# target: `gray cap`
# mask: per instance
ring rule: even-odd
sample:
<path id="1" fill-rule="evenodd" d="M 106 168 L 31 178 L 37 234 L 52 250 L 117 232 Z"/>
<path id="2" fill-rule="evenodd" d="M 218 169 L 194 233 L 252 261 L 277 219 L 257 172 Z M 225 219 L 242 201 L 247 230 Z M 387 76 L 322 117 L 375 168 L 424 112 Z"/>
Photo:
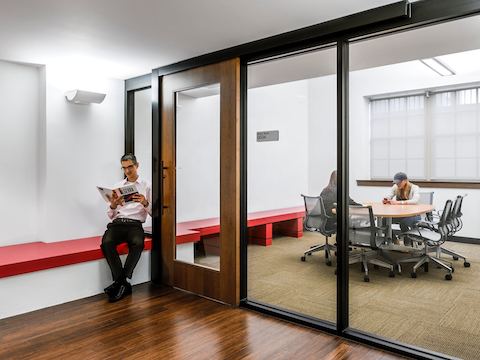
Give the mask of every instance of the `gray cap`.
<path id="1" fill-rule="evenodd" d="M 399 173 L 396 173 L 393 179 L 393 183 L 398 184 L 402 181 L 405 180 L 407 180 L 407 176 L 406 174 L 402 172 L 397 172 Z"/>

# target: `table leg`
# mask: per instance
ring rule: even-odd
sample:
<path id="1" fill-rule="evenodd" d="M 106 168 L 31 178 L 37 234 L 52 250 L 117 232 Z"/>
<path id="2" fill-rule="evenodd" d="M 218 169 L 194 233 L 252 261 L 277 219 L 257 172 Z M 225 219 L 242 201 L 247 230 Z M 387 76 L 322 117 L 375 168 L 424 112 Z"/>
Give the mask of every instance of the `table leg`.
<path id="1" fill-rule="evenodd" d="M 387 217 L 386 220 L 387 236 L 386 236 L 389 241 L 391 242 L 393 238 L 392 229 L 392 219 L 391 217 Z"/>

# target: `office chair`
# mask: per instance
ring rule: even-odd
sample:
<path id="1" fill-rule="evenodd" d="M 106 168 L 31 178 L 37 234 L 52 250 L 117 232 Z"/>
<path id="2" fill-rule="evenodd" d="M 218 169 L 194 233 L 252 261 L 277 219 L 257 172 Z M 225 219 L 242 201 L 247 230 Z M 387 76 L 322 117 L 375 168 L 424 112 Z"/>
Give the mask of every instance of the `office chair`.
<path id="1" fill-rule="evenodd" d="M 422 204 L 433 205 L 433 197 L 434 193 L 435 192 L 432 191 L 428 192 L 420 192 L 419 194 L 420 196 L 418 204 Z M 424 214 L 420 215 L 422 221 L 426 220 L 427 221 L 433 221 L 433 215 L 432 211 Z M 412 242 L 412 244 L 415 248 L 419 243 L 420 245 L 423 243 Z"/>
<path id="2" fill-rule="evenodd" d="M 454 269 L 451 263 L 441 259 L 437 256 L 430 255 L 432 247 L 438 256 L 440 247 L 447 239 L 451 233 L 451 229 L 449 225 L 449 220 L 452 210 L 452 200 L 447 200 L 438 222 L 434 222 L 426 220 L 421 221 L 417 223 L 415 228 L 403 234 L 412 238 L 416 241 L 422 241 L 424 248 L 421 254 L 416 256 L 399 260 L 398 263 L 415 262 L 411 274 L 411 278 L 416 278 L 418 268 L 423 266 L 425 271 L 428 272 L 428 264 L 431 262 L 435 263 L 449 272 L 445 276 L 445 280 L 451 280 Z"/>
<path id="3" fill-rule="evenodd" d="M 371 206 L 363 206 L 351 205 L 349 208 L 349 231 L 350 247 L 360 249 L 360 253 L 352 253 L 349 257 L 349 265 L 357 263 L 361 263 L 362 269 L 364 273 L 364 281 L 369 283 L 369 273 L 368 264 L 385 268 L 390 270 L 389 274 L 390 278 L 395 276 L 393 264 L 388 263 L 380 259 L 380 255 L 382 244 L 386 241 L 384 237 L 378 236 L 382 229 L 375 226 L 375 222 Z"/>
<path id="4" fill-rule="evenodd" d="M 434 192 L 432 191 L 430 192 L 420 192 L 419 194 L 420 196 L 418 204 L 425 204 L 432 205 L 433 203 L 433 198 Z M 399 225 L 398 224 L 398 220 L 396 224 L 395 221 L 392 225 L 392 230 L 394 231 L 395 237 L 399 235 L 401 230 Z M 421 219 L 424 220 L 432 221 L 433 217 L 432 213 L 430 212 L 423 215 L 421 215 Z M 417 245 L 416 243 L 412 242 L 412 245 Z"/>
<path id="5" fill-rule="evenodd" d="M 433 205 L 433 198 L 434 192 L 432 191 L 430 192 L 421 192 L 419 193 L 420 197 L 419 200 L 419 204 L 422 204 Z M 432 221 L 433 217 L 433 216 L 432 212 L 429 212 L 424 215 L 421 215 L 422 219 L 423 220 Z"/>
<path id="6" fill-rule="evenodd" d="M 318 232 L 325 236 L 325 244 L 320 244 L 312 246 L 309 250 L 305 251 L 300 261 L 306 261 L 306 256 L 316 252 L 324 250 L 325 252 L 325 261 L 328 266 L 332 266 L 332 258 L 331 251 L 336 251 L 336 246 L 328 243 L 329 238 L 336 233 L 336 221 L 334 226 L 328 227 L 327 224 L 329 219 L 337 221 L 335 217 L 327 214 L 325 208 L 323 200 L 321 196 L 309 196 L 301 194 L 304 199 L 306 215 L 304 222 L 304 230 L 312 232 Z"/>
<path id="7" fill-rule="evenodd" d="M 448 219 L 447 220 L 448 226 L 450 230 L 449 237 L 454 235 L 456 233 L 461 230 L 463 226 L 463 222 L 461 218 L 463 214 L 462 214 L 461 210 L 464 196 L 458 195 L 453 206 L 453 209 Z M 453 260 L 457 260 L 460 258 L 464 260 L 464 267 L 470 267 L 470 263 L 467 260 L 465 256 L 443 247 L 444 246 L 440 246 L 437 250 L 437 257 L 440 257 L 440 253 L 443 253 L 452 256 Z"/>

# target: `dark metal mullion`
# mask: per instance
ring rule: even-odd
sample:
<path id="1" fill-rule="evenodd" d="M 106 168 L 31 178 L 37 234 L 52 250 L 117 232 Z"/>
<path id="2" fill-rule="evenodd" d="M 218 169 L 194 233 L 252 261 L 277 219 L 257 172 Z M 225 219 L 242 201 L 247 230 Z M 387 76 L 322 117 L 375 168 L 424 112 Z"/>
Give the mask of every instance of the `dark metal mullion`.
<path id="1" fill-rule="evenodd" d="M 134 154 L 134 130 L 135 118 L 134 120 L 135 112 L 135 91 L 131 90 L 126 92 L 125 111 L 126 116 L 125 117 L 125 123 L 124 132 L 125 130 L 124 139 L 124 154 L 130 153 Z"/>
<path id="2" fill-rule="evenodd" d="M 152 104 L 152 247 L 150 255 L 151 263 L 150 271 L 152 284 L 160 285 L 162 281 L 162 275 L 161 244 L 160 237 L 161 233 L 160 202 L 160 182 L 161 170 L 159 166 L 161 158 L 161 118 L 160 114 L 161 84 L 157 71 L 153 70 L 151 78 Z"/>
<path id="3" fill-rule="evenodd" d="M 348 174 L 348 148 L 349 139 L 348 132 L 348 90 L 349 68 L 349 49 L 347 39 L 341 39 L 337 45 L 337 236 L 336 240 L 337 246 L 337 329 L 340 334 L 349 327 L 349 299 L 348 278 L 349 274 L 348 263 L 348 213 L 349 197 Z"/>
<path id="4" fill-rule="evenodd" d="M 247 148 L 247 102 L 248 92 L 247 63 L 241 60 L 240 69 L 240 300 L 242 301 L 246 300 L 247 296 L 248 256 L 248 241 L 247 236 L 248 232 L 247 225 L 247 211 L 248 207 L 247 200 L 247 157 L 248 153 Z"/>

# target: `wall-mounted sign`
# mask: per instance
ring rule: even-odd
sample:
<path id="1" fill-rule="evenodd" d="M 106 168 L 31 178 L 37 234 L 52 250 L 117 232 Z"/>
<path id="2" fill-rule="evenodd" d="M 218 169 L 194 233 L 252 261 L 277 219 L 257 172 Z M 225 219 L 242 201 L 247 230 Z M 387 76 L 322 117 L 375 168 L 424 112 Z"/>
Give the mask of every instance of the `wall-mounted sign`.
<path id="1" fill-rule="evenodd" d="M 273 130 L 269 131 L 261 131 L 257 132 L 257 142 L 277 141 L 279 141 L 279 131 L 277 130 Z"/>

